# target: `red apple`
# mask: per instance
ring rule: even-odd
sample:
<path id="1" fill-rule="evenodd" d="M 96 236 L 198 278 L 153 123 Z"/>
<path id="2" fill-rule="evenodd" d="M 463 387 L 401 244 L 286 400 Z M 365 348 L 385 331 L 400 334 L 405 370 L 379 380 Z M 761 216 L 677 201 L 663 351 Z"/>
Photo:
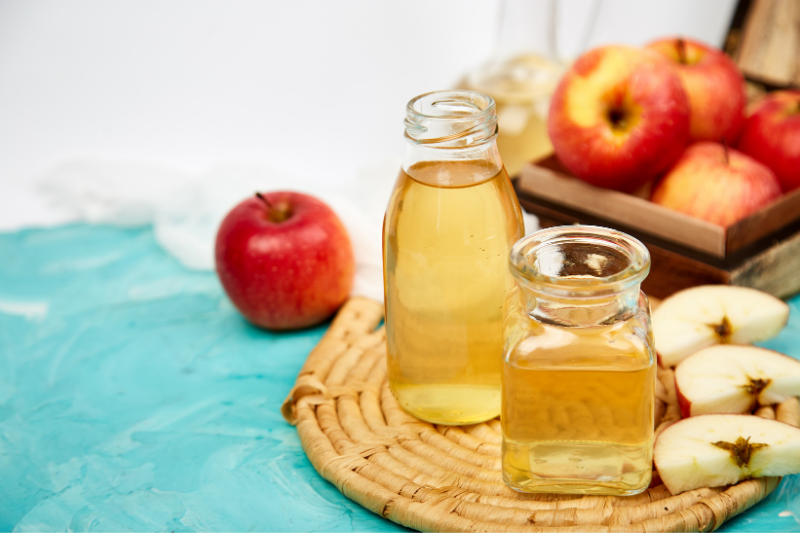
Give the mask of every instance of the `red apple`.
<path id="1" fill-rule="evenodd" d="M 679 79 L 666 59 L 656 53 L 623 46 L 608 46 L 591 50 L 579 58 L 561 80 L 552 98 L 548 121 L 549 133 L 557 155 L 564 165 L 578 177 L 594 185 L 626 191 L 633 191 L 669 167 L 682 153 L 689 137 L 689 104 Z"/>
<path id="2" fill-rule="evenodd" d="M 280 330 L 308 327 L 324 321 L 346 300 L 352 288 L 355 266 L 351 242 L 341 221 L 327 205 L 311 196 L 294 192 L 272 192 L 245 200 L 231 210 L 221 224 L 217 234 L 215 247 L 216 269 L 223 287 L 237 309 L 253 324 L 269 329 Z"/>
<path id="3" fill-rule="evenodd" d="M 746 101 L 743 76 L 734 62 L 720 50 L 697 41 L 679 38 L 668 38 L 651 43 L 645 48 L 658 52 L 670 60 L 681 81 L 689 99 L 691 110 L 690 141 L 719 141 L 723 138 L 730 144 L 736 141 L 744 122 L 744 109 Z"/>
<path id="4" fill-rule="evenodd" d="M 738 149 L 771 168 L 780 182 L 784 193 L 800 187 L 800 90 L 774 92 L 768 95 L 754 106 L 747 119 L 738 145 Z"/>
<path id="5" fill-rule="evenodd" d="M 779 182 L 771 170 L 748 156 L 717 143 L 702 142 L 689 146 L 683 155 L 652 191 L 651 201 L 671 209 L 726 227 L 746 217 L 770 203 L 781 195 Z"/>

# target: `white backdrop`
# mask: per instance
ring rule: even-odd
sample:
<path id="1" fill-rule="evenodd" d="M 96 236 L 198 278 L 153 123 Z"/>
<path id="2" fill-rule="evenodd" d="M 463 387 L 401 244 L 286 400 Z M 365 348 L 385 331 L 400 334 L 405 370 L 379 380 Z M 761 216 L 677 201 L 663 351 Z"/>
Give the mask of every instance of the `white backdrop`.
<path id="1" fill-rule="evenodd" d="M 201 0 L 0 0 L 0 184 L 0 230 L 48 220 L 25 194 L 26 184 L 55 163 L 79 155 L 152 161 L 195 173 L 220 163 L 268 164 L 296 171 L 314 180 L 348 182 L 361 164 L 403 154 L 402 121 L 405 102 L 415 94 L 454 85 L 466 71 L 483 63 L 494 48 L 498 0 L 328 0 L 302 1 Z M 588 44 L 619 42 L 639 44 L 660 35 L 679 33 L 719 44 L 724 36 L 735 2 L 731 0 L 562 0 L 559 8 L 559 44 L 564 55 L 575 55 L 592 6 L 600 10 Z"/>
<path id="2" fill-rule="evenodd" d="M 229 206 L 254 189 L 298 188 L 319 194 L 358 216 L 348 222 L 368 232 L 356 237 L 379 247 L 380 214 L 403 152 L 402 123 L 405 103 L 416 94 L 456 85 L 465 73 L 487 61 L 497 47 L 499 0 L 332 0 L 287 1 L 217 0 L 0 0 L 0 231 L 78 220 L 121 223 L 168 222 L 156 231 L 166 248 L 194 266 L 209 265 L 208 242 L 219 219 Z M 583 47 L 614 42 L 639 45 L 659 36 L 679 34 L 721 45 L 735 6 L 735 0 L 558 0 L 558 53 L 573 58 Z M 530 0 L 531 29 L 548 14 L 546 0 Z M 543 41 L 538 30 L 531 30 L 530 42 Z M 196 212 L 181 210 L 189 204 Z"/>

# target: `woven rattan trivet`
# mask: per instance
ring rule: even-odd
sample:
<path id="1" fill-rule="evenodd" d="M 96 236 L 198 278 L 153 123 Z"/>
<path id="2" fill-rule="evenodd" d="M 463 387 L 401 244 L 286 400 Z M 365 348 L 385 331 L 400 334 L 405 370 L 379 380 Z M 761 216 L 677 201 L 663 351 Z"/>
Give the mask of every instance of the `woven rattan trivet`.
<path id="1" fill-rule="evenodd" d="M 425 531 L 638 531 L 713 531 L 725 521 L 762 500 L 778 485 L 780 478 L 751 479 L 726 488 L 704 488 L 672 496 L 655 475 L 654 485 L 642 494 L 628 497 L 521 494 L 503 484 L 500 468 L 500 425 L 498 419 L 466 427 L 438 426 L 419 421 L 401 410 L 386 383 L 386 358 L 384 329 L 376 329 L 383 317 L 383 307 L 375 301 L 355 297 L 345 304 L 316 348 L 310 354 L 282 408 L 285 418 L 296 426 L 304 449 L 315 469 L 345 495 L 373 512 L 408 527 Z M 659 373 L 661 405 L 657 415 L 658 432 L 679 418 L 671 371 Z M 762 409 L 759 414 L 798 424 L 800 409 L 796 400 L 773 409 Z"/>

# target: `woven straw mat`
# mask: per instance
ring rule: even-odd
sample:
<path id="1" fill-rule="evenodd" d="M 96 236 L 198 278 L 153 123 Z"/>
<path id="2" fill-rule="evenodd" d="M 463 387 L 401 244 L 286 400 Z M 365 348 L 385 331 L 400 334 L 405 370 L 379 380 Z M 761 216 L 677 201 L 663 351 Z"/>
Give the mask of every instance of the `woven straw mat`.
<path id="1" fill-rule="evenodd" d="M 500 460 L 501 436 L 499 419 L 468 426 L 439 426 L 419 421 L 402 411 L 387 386 L 385 332 L 378 327 L 383 317 L 383 305 L 368 299 L 352 298 L 343 306 L 319 344 L 311 352 L 282 408 L 285 418 L 296 426 L 304 449 L 315 469 L 349 498 L 377 514 L 410 528 L 426 531 L 604 531 L 710 531 L 763 499 L 778 485 L 780 478 L 754 478 L 729 487 L 697 489 L 673 497 L 654 472 L 654 482 L 648 490 L 635 496 L 591 496 L 517 493 L 502 482 Z M 656 419 L 657 433 L 680 418 L 671 371 L 660 371 Z M 774 410 L 764 407 L 758 414 L 787 421 L 799 416 L 796 400 Z"/>

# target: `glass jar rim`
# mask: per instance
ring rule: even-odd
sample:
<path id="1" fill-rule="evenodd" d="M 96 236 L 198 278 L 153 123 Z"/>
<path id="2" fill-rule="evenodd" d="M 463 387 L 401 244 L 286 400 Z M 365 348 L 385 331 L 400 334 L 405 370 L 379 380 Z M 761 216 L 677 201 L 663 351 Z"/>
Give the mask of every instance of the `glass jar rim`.
<path id="1" fill-rule="evenodd" d="M 566 225 L 552 227 L 540 230 L 524 237 L 513 245 L 509 257 L 511 272 L 519 279 L 532 283 L 543 288 L 549 288 L 561 291 L 593 292 L 597 293 L 640 284 L 650 271 L 650 254 L 645 245 L 637 239 L 623 232 L 601 226 L 583 225 Z M 623 252 L 628 261 L 627 265 L 619 271 L 606 276 L 596 276 L 578 277 L 549 275 L 532 266 L 531 258 L 546 248 L 569 242 L 597 245 Z"/>
<path id="2" fill-rule="evenodd" d="M 493 98 L 483 93 L 467 89 L 454 89 L 428 92 L 412 98 L 406 106 L 405 133 L 406 139 L 415 144 L 429 145 L 444 148 L 462 148 L 468 146 L 476 146 L 493 141 L 498 132 L 497 123 L 496 104 Z M 423 103 L 433 108 L 441 107 L 441 115 L 422 111 Z M 426 139 L 426 134 L 434 134 Z"/>
<path id="3" fill-rule="evenodd" d="M 481 115 L 490 115 L 495 112 L 496 103 L 492 97 L 488 95 L 474 90 L 466 89 L 449 89 L 424 93 L 413 98 L 407 103 L 407 112 L 417 115 L 421 117 L 431 119 L 452 120 L 462 118 L 475 118 Z M 463 105 L 467 107 L 471 107 L 476 111 L 470 111 L 459 113 L 455 111 L 451 114 L 433 115 L 415 109 L 415 105 L 419 104 L 424 99 L 438 94 L 442 99 L 453 98 L 458 98 Z M 431 105 L 435 105 L 441 102 L 446 103 L 446 99 L 442 101 L 438 100 Z M 482 102 L 484 107 L 479 108 Z"/>

